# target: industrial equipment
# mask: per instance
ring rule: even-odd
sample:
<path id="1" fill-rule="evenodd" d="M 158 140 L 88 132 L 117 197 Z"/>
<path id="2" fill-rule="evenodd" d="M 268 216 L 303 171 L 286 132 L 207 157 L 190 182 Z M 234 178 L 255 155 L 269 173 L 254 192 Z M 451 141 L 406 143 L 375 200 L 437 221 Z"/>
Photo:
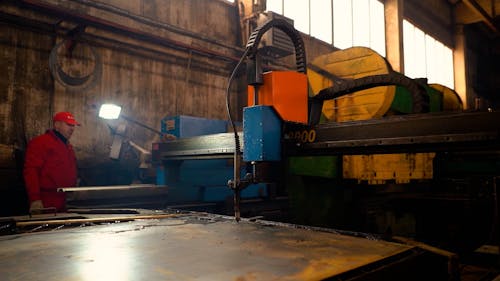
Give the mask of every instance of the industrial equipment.
<path id="1" fill-rule="evenodd" d="M 169 158 L 169 161 L 164 161 L 162 165 L 157 166 L 156 173 L 156 184 L 160 186 L 168 186 L 169 196 L 166 205 L 175 208 L 188 204 L 193 208 L 197 206 L 201 207 L 214 205 L 221 202 L 224 203 L 227 197 L 231 198 L 232 194 L 231 190 L 227 188 L 227 181 L 233 173 L 233 165 L 225 159 L 217 159 L 214 156 L 209 159 L 201 157 L 190 160 Z M 175 140 L 181 140 L 202 135 L 223 133 L 227 132 L 228 124 L 227 120 L 216 120 L 190 116 L 180 115 L 182 116 L 169 116 L 164 118 L 161 122 L 161 130 L 163 135 Z M 265 185 L 261 184 L 252 184 L 243 193 L 243 198 L 257 198 L 267 196 L 267 189 Z M 238 172 L 245 174 L 247 171 L 243 170 Z M 154 143 L 154 148 L 158 145 Z"/>
<path id="2" fill-rule="evenodd" d="M 367 48 L 353 48 L 324 55 L 307 64 L 303 43 L 299 33 L 286 20 L 274 19 L 257 28 L 251 35 L 244 53 L 229 80 L 228 90 L 237 70 L 246 58 L 249 106 L 243 109 L 243 131 L 239 133 L 231 118 L 229 99 L 227 108 L 234 132 L 211 135 L 205 135 L 154 144 L 153 159 L 160 166 L 170 161 L 204 158 L 233 158 L 235 172 L 228 184 L 234 191 L 234 208 L 236 220 L 240 220 L 239 205 L 241 192 L 247 185 L 258 183 L 275 183 L 289 196 L 292 218 L 298 223 L 347 228 L 384 233 L 401 233 L 431 242 L 451 242 L 445 245 L 454 248 L 457 244 L 466 241 L 465 249 L 482 243 L 491 229 L 494 214 L 492 207 L 495 201 L 492 190 L 500 171 L 498 152 L 500 145 L 500 112 L 487 112 L 463 111 L 461 101 L 453 91 L 440 85 L 428 85 L 426 79 L 411 79 L 394 71 L 384 58 Z M 270 28 L 278 28 L 289 36 L 294 45 L 297 70 L 264 72 L 258 50 L 260 38 Z M 475 169 L 462 164 L 475 162 L 491 168 L 480 176 Z M 456 241 L 451 241 L 445 232 L 450 223 L 454 224 Z M 462 225 L 473 222 L 477 231 L 467 231 L 468 226 Z M 417 210 L 421 203 L 429 207 L 427 211 Z M 444 204 L 450 209 L 435 215 Z M 457 217 L 458 209 L 471 215 Z M 248 173 L 242 177 L 241 166 L 247 167 Z M 479 223 L 474 217 L 479 214 L 485 219 Z M 465 173 L 457 174 L 458 167 L 465 168 Z M 478 160 L 479 155 L 489 155 L 488 159 Z"/>
<path id="3" fill-rule="evenodd" d="M 115 187 L 87 187 L 86 192 L 128 191 L 141 197 L 148 188 L 159 198 L 174 196 L 210 201 L 207 196 L 218 196 L 218 200 L 233 192 L 236 223 L 229 217 L 204 213 L 143 210 L 117 210 L 125 213 L 110 215 L 108 210 L 81 210 L 76 214 L 64 214 L 64 219 L 57 219 L 60 214 L 2 219 L 1 231 L 10 235 L 0 237 L 0 275 L 5 279 L 57 279 L 74 280 L 89 279 L 124 280 L 128 279 L 299 280 L 459 280 L 457 255 L 416 242 L 394 243 L 401 240 L 384 241 L 381 235 L 291 224 L 240 217 L 240 197 L 260 195 L 265 184 L 278 186 L 287 192 L 292 210 L 303 214 L 313 224 L 329 226 L 347 212 L 343 202 L 359 204 L 367 210 L 387 197 L 415 204 L 436 200 L 437 204 L 449 203 L 448 197 L 428 197 L 446 189 L 434 189 L 433 181 L 445 182 L 461 169 L 470 172 L 470 167 L 459 161 L 475 159 L 480 163 L 495 164 L 481 176 L 489 178 L 498 174 L 498 154 L 500 135 L 500 112 L 440 112 L 444 109 L 461 109 L 451 93 L 391 71 L 386 62 L 382 73 L 351 77 L 334 72 L 338 65 L 329 70 L 329 62 L 349 61 L 335 58 L 338 54 L 325 56 L 307 65 L 301 35 L 285 20 L 271 20 L 253 32 L 245 52 L 230 78 L 230 83 L 239 67 L 246 58 L 249 89 L 249 106 L 243 109 L 243 131 L 239 132 L 228 107 L 232 132 L 226 132 L 227 122 L 182 116 L 172 117 L 162 120 L 162 133 L 176 136 L 153 145 L 152 158 L 157 168 L 158 184 L 169 184 L 169 189 L 163 190 L 155 186 Z M 297 71 L 263 73 L 258 52 L 259 39 L 269 28 L 278 28 L 289 36 L 295 47 Z M 197 182 L 218 184 L 212 192 L 204 193 L 196 186 Z M 369 50 L 361 49 L 365 57 L 385 64 Z M 378 188 L 381 182 L 391 183 L 390 190 Z M 453 187 L 451 193 L 462 196 L 468 194 Z M 82 194 L 78 189 L 66 188 L 63 192 Z M 402 87 L 378 89 L 372 88 L 386 85 Z M 496 187 L 499 178 L 493 177 L 490 184 Z M 473 203 L 492 199 L 486 195 Z M 328 204 L 335 206 L 337 212 L 331 213 Z M 170 188 L 170 183 L 177 183 L 177 190 Z M 352 54 L 352 50 L 347 50 L 340 55 Z M 417 179 L 420 185 L 410 186 Z M 346 107 L 355 108 L 341 113 Z M 36 234 L 46 229 L 53 231 Z M 489 153 L 489 158 L 479 157 Z M 481 197 L 476 188 L 474 194 Z"/>

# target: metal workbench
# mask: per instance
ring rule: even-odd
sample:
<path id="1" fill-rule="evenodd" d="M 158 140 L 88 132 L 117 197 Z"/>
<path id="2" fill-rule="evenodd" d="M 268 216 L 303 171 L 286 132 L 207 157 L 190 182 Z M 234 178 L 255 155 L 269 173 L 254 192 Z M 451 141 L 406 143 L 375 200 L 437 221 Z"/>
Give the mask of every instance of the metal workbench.
<path id="1" fill-rule="evenodd" d="M 202 213 L 170 214 L 153 213 L 148 215 L 153 218 L 132 220 L 134 215 L 126 222 L 73 227 L 64 222 L 56 223 L 47 231 L 0 236 L 0 275 L 2 280 L 215 280 L 319 280 L 329 278 L 336 280 L 420 280 L 426 279 L 444 280 L 449 277 L 449 260 L 445 257 L 418 247 L 378 240 L 371 236 L 357 237 L 343 234 L 333 230 L 312 228 L 272 222 L 244 220 L 237 224 L 232 218 Z M 41 223 L 32 217 L 29 221 L 16 220 L 19 227 Z"/>

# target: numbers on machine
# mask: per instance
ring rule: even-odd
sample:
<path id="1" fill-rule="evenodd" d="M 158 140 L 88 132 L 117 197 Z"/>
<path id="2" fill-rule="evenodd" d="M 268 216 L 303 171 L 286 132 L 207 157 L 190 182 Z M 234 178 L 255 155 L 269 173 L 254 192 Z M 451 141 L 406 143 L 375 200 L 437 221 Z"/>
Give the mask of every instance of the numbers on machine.
<path id="1" fill-rule="evenodd" d="M 292 131 L 287 134 L 288 138 L 293 140 L 298 141 L 302 143 L 311 143 L 315 141 L 316 137 L 316 131 L 314 130 L 300 130 L 296 131 Z"/>

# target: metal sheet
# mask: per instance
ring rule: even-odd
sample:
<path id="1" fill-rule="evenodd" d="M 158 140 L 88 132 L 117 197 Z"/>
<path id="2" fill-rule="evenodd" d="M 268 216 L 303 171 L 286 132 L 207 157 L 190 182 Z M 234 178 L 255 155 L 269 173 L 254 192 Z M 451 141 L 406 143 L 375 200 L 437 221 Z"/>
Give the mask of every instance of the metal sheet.
<path id="1" fill-rule="evenodd" d="M 127 208 L 162 208 L 167 200 L 169 195 L 169 190 L 168 186 L 149 184 L 135 184 L 131 185 L 109 186 L 68 187 L 66 188 L 59 188 L 58 191 L 66 193 L 66 203 L 68 208 Z"/>
<path id="2" fill-rule="evenodd" d="M 236 223 L 232 219 L 209 215 L 188 215 L 184 217 L 136 221 L 125 223 L 75 228 L 36 233 L 4 236 L 0 237 L 0 275 L 3 280 L 276 280 L 316 280 L 340 274 L 412 250 L 410 246 L 282 225 L 269 225 L 247 221 Z"/>
<path id="3" fill-rule="evenodd" d="M 103 186 L 92 186 L 74 187 L 70 187 L 58 188 L 57 191 L 60 192 L 74 192 L 93 191 L 114 190 L 127 190 L 146 189 L 150 190 L 152 188 L 165 188 L 165 186 L 160 186 L 153 184 L 133 184 L 129 185 L 125 185 Z"/>

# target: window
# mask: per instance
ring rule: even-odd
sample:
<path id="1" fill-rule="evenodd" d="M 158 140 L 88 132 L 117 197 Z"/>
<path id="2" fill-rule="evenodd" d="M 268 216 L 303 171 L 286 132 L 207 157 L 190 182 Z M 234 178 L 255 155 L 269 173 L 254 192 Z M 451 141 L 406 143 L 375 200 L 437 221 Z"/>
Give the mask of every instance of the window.
<path id="1" fill-rule="evenodd" d="M 310 26 L 310 35 L 321 40 L 326 42 L 332 45 L 332 8 L 332 4 L 331 0 L 314 0 L 310 2 L 310 13 L 311 17 Z"/>
<path id="2" fill-rule="evenodd" d="M 441 84 L 453 89 L 454 85 L 453 56 L 453 51 L 442 43 L 438 41 L 415 26 L 406 20 L 403 20 L 404 63 L 405 75 L 412 78 L 427 78 L 429 83 L 436 83 Z"/>
<path id="3" fill-rule="evenodd" d="M 283 8 L 284 16 L 290 18 L 294 20 L 294 27 L 298 30 L 307 34 L 309 34 L 309 18 L 310 20 L 309 11 L 309 1 L 284 0 L 283 4 L 284 4 Z"/>
<path id="4" fill-rule="evenodd" d="M 362 46 L 369 47 L 376 51 L 383 56 L 385 56 L 385 31 L 384 4 L 377 0 L 333 0 L 333 6 L 334 46 L 342 49 L 354 46 Z"/>
<path id="5" fill-rule="evenodd" d="M 383 56 L 385 56 L 385 39 L 384 4 L 378 0 L 271 0 L 267 0 L 267 10 L 281 14 L 294 20 L 294 25 L 296 29 L 333 45 L 338 48 L 342 49 L 354 46 L 364 46 L 372 48 Z"/>
<path id="6" fill-rule="evenodd" d="M 352 41 L 354 46 L 370 46 L 370 0 L 352 0 Z"/>
<path id="7" fill-rule="evenodd" d="M 268 11 L 272 11 L 279 14 L 283 14 L 283 0 L 267 0 L 266 3 L 267 12 Z"/>
<path id="8" fill-rule="evenodd" d="M 387 55 L 386 54 L 385 27 L 385 17 L 384 4 L 379 1 L 375 0 L 370 0 L 370 17 L 369 15 L 370 20 L 369 24 L 370 32 L 370 44 L 369 46 L 383 56 Z"/>
<path id="9" fill-rule="evenodd" d="M 352 1 L 348 0 L 333 0 L 333 8 L 334 46 L 341 49 L 351 47 L 353 43 L 352 38 L 352 30 L 353 32 L 352 23 Z"/>

